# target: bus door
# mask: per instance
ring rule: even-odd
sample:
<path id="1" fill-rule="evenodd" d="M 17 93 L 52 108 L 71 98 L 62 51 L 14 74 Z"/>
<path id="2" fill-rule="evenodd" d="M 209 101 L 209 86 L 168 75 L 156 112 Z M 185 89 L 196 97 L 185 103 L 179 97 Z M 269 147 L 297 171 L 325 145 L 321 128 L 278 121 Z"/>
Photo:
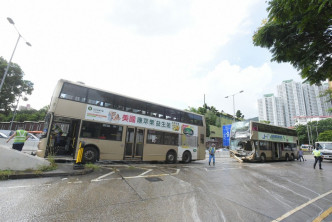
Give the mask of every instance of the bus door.
<path id="1" fill-rule="evenodd" d="M 272 160 L 278 160 L 279 158 L 279 154 L 277 146 L 277 143 L 276 142 L 272 142 Z"/>
<path id="2" fill-rule="evenodd" d="M 52 122 L 51 127 L 50 137 L 48 145 L 48 150 L 49 154 L 54 155 L 65 155 L 74 156 L 75 154 L 75 149 L 77 142 L 78 135 L 80 127 L 80 120 L 62 117 L 54 117 L 54 121 Z"/>
<path id="3" fill-rule="evenodd" d="M 124 158 L 127 159 L 139 159 L 141 160 L 143 156 L 144 138 L 144 129 L 139 128 L 135 127 L 130 127 L 128 126 L 127 128 L 125 144 L 125 154 Z"/>
<path id="4" fill-rule="evenodd" d="M 273 142 L 272 143 L 272 159 L 275 160 L 281 159 L 282 153 L 281 145 L 282 145 L 281 143 Z"/>

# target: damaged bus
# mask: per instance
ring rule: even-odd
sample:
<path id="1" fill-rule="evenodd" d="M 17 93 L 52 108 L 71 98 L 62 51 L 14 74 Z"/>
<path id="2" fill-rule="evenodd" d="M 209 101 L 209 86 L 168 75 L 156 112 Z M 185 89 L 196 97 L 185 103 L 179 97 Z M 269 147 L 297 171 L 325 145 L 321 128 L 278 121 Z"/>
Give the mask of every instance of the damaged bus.
<path id="1" fill-rule="evenodd" d="M 235 158 L 242 161 L 254 161 L 259 162 L 285 160 L 290 161 L 298 158 L 298 139 L 297 135 L 296 130 L 291 129 L 283 127 L 275 126 L 252 121 L 243 121 L 241 122 L 236 122 L 232 124 L 230 136 L 230 155 Z"/>

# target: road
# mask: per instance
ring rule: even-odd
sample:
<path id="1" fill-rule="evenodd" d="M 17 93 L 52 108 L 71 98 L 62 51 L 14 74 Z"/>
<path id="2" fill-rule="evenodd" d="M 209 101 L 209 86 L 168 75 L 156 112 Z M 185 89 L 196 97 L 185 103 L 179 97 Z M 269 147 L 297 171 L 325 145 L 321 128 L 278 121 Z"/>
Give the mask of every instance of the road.
<path id="1" fill-rule="evenodd" d="M 100 169 L 90 174 L 82 176 L 65 178 L 44 178 L 0 181 L 0 221 L 137 221 L 266 221 L 312 221 L 318 217 L 326 217 L 323 221 L 331 221 L 332 199 L 332 162 L 324 161 L 323 166 L 324 170 L 312 169 L 313 159 L 308 157 L 306 162 L 297 162 L 239 163 L 232 158 L 217 158 L 216 167 L 208 166 L 207 161 L 197 161 L 190 164 L 112 164 L 102 164 Z"/>

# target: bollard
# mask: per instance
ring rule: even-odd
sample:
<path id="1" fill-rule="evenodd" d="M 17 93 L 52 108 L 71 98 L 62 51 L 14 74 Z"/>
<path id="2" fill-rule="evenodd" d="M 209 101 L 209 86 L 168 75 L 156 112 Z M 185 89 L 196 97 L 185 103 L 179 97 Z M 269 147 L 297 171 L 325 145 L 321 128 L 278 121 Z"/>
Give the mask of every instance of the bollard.
<path id="1" fill-rule="evenodd" d="M 81 141 L 79 144 L 79 148 L 77 156 L 76 163 L 74 164 L 73 169 L 84 169 L 84 164 L 82 162 L 83 157 L 83 153 L 85 145 L 85 142 Z"/>

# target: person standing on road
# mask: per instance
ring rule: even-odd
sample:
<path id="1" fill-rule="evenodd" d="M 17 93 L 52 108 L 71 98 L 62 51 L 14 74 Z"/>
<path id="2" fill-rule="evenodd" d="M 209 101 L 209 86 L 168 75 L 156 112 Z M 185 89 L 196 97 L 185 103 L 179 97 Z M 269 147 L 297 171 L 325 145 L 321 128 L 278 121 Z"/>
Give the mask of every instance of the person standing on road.
<path id="1" fill-rule="evenodd" d="M 215 153 L 216 149 L 215 148 L 215 144 L 213 143 L 211 147 L 209 149 L 209 166 L 211 162 L 211 159 L 213 159 L 213 165 L 215 165 Z"/>
<path id="2" fill-rule="evenodd" d="M 28 138 L 29 137 L 27 131 L 23 130 L 25 129 L 19 128 L 21 129 L 16 130 L 13 135 L 11 135 L 9 139 L 8 139 L 6 143 L 8 143 L 14 136 L 14 142 L 12 148 L 19 151 L 22 151 L 23 147 L 25 142 Z"/>
<path id="3" fill-rule="evenodd" d="M 315 169 L 317 162 L 319 162 L 319 169 L 323 170 L 322 169 L 321 165 L 322 159 L 322 155 L 318 147 L 315 147 L 317 148 L 313 151 L 314 159 L 315 157 L 315 162 L 313 168 Z"/>
<path id="4" fill-rule="evenodd" d="M 301 163 L 301 158 L 304 162 L 305 160 L 303 156 L 303 152 L 301 147 L 298 154 L 299 158 L 297 159 L 300 160 Z"/>

